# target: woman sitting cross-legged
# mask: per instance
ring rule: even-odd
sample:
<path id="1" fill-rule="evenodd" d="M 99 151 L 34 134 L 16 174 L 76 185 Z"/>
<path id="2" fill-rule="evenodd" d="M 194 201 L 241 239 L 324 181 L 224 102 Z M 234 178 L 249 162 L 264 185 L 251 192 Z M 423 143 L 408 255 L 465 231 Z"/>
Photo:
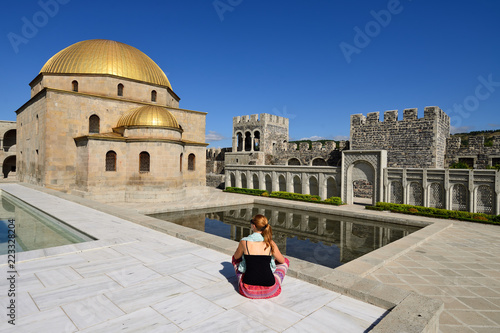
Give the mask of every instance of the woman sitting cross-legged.
<path id="1" fill-rule="evenodd" d="M 285 276 L 289 266 L 289 260 L 283 256 L 275 243 L 272 239 L 272 229 L 266 217 L 262 215 L 256 215 L 251 220 L 251 229 L 253 233 L 241 240 L 232 258 L 232 263 L 235 269 L 238 279 L 239 292 L 246 297 L 255 299 L 264 298 L 269 298 L 277 296 L 281 293 L 281 284 Z"/>

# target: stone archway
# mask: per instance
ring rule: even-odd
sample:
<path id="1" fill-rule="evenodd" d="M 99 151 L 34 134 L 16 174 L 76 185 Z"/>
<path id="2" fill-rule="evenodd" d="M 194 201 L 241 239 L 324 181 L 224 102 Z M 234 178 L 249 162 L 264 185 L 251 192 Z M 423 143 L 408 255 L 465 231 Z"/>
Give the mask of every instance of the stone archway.
<path id="1" fill-rule="evenodd" d="M 383 201 L 383 188 L 382 183 L 383 175 L 383 171 L 387 166 L 387 151 L 383 150 L 376 151 L 372 150 L 369 151 L 342 151 L 342 174 L 341 193 L 342 201 L 348 204 L 353 204 L 355 201 L 355 185 L 362 184 L 370 184 L 372 188 L 370 203 L 374 204 L 379 201 Z M 363 202 L 367 201 L 366 198 Z"/>
<path id="2" fill-rule="evenodd" d="M 10 177 L 11 177 L 15 176 L 16 168 L 16 156 L 14 155 L 10 156 L 8 156 L 3 162 L 2 170 L 4 178 L 8 178 L 10 173 Z"/>
<path id="3" fill-rule="evenodd" d="M 349 190 L 352 194 L 353 203 L 373 203 L 373 187 L 375 183 L 375 171 L 373 167 L 369 162 L 363 161 L 357 161 L 349 167 L 351 179 L 347 185 L 353 188 Z"/>

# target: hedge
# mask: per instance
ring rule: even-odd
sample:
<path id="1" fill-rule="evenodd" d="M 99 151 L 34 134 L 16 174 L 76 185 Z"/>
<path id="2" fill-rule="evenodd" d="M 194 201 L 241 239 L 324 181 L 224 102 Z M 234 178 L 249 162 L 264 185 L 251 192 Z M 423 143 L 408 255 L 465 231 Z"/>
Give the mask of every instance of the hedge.
<path id="1" fill-rule="evenodd" d="M 223 191 L 227 192 L 247 194 L 268 197 L 272 197 L 291 200 L 306 201 L 306 202 L 319 203 L 334 205 L 343 205 L 341 198 L 337 197 L 332 197 L 322 201 L 320 196 L 316 195 L 303 194 L 287 192 L 283 191 L 274 191 L 270 193 L 264 190 L 256 189 L 252 189 L 232 187 L 228 187 Z"/>
<path id="2" fill-rule="evenodd" d="M 376 206 L 367 206 L 366 209 L 378 210 L 380 211 L 385 210 L 400 213 L 439 218 L 452 219 L 492 224 L 500 224 L 500 215 L 490 215 L 482 213 L 474 213 L 462 211 L 450 210 L 436 208 L 417 206 L 402 204 L 398 204 L 381 202 L 377 202 Z"/>
<path id="3" fill-rule="evenodd" d="M 257 189 L 240 188 L 234 187 L 228 187 L 223 191 L 228 192 L 237 193 L 248 194 L 252 195 L 261 196 L 264 192 L 268 193 L 265 190 Z"/>

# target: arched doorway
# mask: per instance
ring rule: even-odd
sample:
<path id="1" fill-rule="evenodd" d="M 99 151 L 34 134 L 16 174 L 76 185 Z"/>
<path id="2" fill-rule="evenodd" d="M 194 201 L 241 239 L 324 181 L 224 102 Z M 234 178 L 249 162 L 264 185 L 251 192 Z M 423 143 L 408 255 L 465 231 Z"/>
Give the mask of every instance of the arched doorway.
<path id="1" fill-rule="evenodd" d="M 8 178 L 10 173 L 11 177 L 15 174 L 16 170 L 16 156 L 9 156 L 4 160 L 2 169 L 4 177 L 4 178 Z"/>
<path id="2" fill-rule="evenodd" d="M 375 203 L 373 199 L 373 194 L 375 179 L 375 173 L 374 169 L 370 163 L 360 160 L 362 161 L 357 161 L 350 166 L 348 171 L 351 178 L 347 185 L 349 187 L 348 190 L 352 199 L 352 203 L 362 204 L 366 204 Z"/>
<path id="3" fill-rule="evenodd" d="M 12 129 L 5 132 L 3 139 L 3 147 L 5 152 L 8 152 L 11 147 L 16 145 L 16 130 L 14 129 Z"/>
<path id="4" fill-rule="evenodd" d="M 312 195 L 319 195 L 319 186 L 317 178 L 315 176 L 311 176 L 309 179 L 309 193 Z"/>

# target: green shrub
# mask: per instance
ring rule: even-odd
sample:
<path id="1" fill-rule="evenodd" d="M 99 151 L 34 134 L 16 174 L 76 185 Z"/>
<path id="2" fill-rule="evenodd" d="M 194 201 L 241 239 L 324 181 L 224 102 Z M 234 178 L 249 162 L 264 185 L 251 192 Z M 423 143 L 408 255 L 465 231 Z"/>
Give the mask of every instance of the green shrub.
<path id="1" fill-rule="evenodd" d="M 265 190 L 257 189 L 240 188 L 234 187 L 228 187 L 224 190 L 225 192 L 238 193 L 247 194 L 260 196 L 261 195 L 265 192 L 267 192 Z"/>
<path id="2" fill-rule="evenodd" d="M 335 205 L 342 205 L 343 203 L 340 197 L 331 197 L 325 200 L 324 201 L 324 202 Z"/>
<path id="3" fill-rule="evenodd" d="M 451 170 L 452 169 L 470 169 L 469 165 L 465 164 L 467 163 L 461 162 L 456 162 L 450 165 Z"/>
<path id="4" fill-rule="evenodd" d="M 423 216 L 450 219 L 455 219 L 476 222 L 480 222 L 494 224 L 500 224 L 500 215 L 491 215 L 480 213 L 473 213 L 462 211 L 449 210 L 427 207 L 407 205 L 405 204 L 395 204 L 391 203 L 377 202 L 376 206 L 367 206 L 366 209 L 378 210 L 382 210 Z"/>
<path id="5" fill-rule="evenodd" d="M 266 191 L 262 193 L 261 196 L 268 197 L 269 197 L 269 193 Z"/>
<path id="6" fill-rule="evenodd" d="M 319 201 L 322 199 L 319 196 L 315 195 L 304 194 L 294 193 L 282 191 L 275 191 L 271 192 L 270 197 L 273 197 L 287 199 L 295 200 L 308 201 L 313 201 L 312 199 L 315 198 L 314 201 Z"/>

